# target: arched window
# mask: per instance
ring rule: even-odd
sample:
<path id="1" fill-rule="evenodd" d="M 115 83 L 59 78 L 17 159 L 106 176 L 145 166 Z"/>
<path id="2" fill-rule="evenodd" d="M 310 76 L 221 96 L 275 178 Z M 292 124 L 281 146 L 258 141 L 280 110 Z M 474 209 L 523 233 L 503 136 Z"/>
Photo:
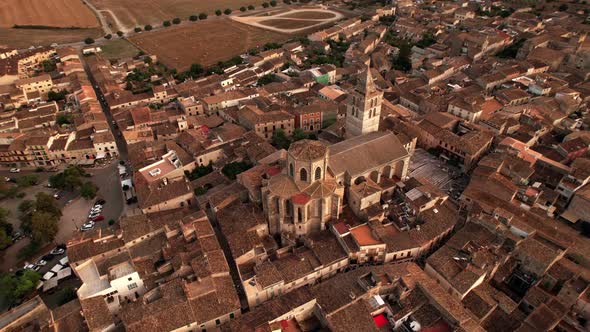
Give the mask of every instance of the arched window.
<path id="1" fill-rule="evenodd" d="M 300 180 L 303 181 L 307 181 L 307 172 L 305 168 L 302 168 L 300 171 Z"/>
<path id="2" fill-rule="evenodd" d="M 289 173 L 292 178 L 294 175 L 294 167 L 292 163 L 291 163 L 289 167 Z"/>
<path id="3" fill-rule="evenodd" d="M 320 180 L 321 178 L 321 168 L 319 167 L 317 167 L 315 171 L 315 180 Z"/>

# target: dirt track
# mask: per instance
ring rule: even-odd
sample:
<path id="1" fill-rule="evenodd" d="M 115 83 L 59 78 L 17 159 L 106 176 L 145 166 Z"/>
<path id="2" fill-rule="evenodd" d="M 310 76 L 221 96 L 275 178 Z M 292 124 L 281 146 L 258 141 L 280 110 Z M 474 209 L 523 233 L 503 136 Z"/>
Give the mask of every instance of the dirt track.
<path id="1" fill-rule="evenodd" d="M 338 20 L 345 16 L 340 13 L 326 9 L 304 8 L 306 9 L 296 9 L 274 15 L 264 16 L 232 16 L 231 18 L 236 21 L 253 26 L 282 33 L 292 34 Z"/>

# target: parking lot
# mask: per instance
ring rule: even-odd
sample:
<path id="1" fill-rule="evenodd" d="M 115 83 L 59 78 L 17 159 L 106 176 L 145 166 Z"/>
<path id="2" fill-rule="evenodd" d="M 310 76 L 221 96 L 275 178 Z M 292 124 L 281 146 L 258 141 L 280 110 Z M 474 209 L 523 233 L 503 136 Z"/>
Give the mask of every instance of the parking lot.
<path id="1" fill-rule="evenodd" d="M 445 192 L 448 193 L 451 198 L 457 200 L 469 182 L 469 177 L 461 172 L 459 168 L 451 165 L 422 149 L 416 149 L 411 159 L 408 173 L 410 177 L 424 178 L 440 189 Z"/>
<path id="2" fill-rule="evenodd" d="M 95 227 L 107 227 L 110 219 L 117 221 L 123 210 L 123 201 L 117 171 L 117 163 L 113 162 L 105 167 L 101 168 L 86 169 L 93 176 L 88 179 L 95 183 L 99 189 L 97 198 L 105 199 L 106 203 L 101 214 L 105 219 L 96 223 Z M 86 200 L 80 197 L 78 193 L 74 192 L 63 191 L 59 199 L 56 199 L 56 204 L 62 211 L 62 217 L 59 224 L 59 230 L 53 242 L 54 244 L 65 243 L 77 233 L 82 225 L 87 222 L 89 213 L 96 200 Z M 47 187 L 47 178 L 54 173 L 41 172 L 34 174 L 39 174 L 40 184 L 23 189 L 26 195 L 23 199 L 6 199 L 2 201 L 2 206 L 10 210 L 9 220 L 18 231 L 21 222 L 18 218 L 18 204 L 24 199 L 34 199 L 36 192 L 45 192 L 52 195 L 58 191 Z M 6 249 L 3 256 L 0 260 L 0 271 L 14 271 L 23 267 L 24 263 L 18 260 L 18 251 L 29 243 L 30 239 L 26 237 Z M 0 171 L 0 176 L 7 176 L 18 177 L 27 174 L 34 173 L 34 171 L 23 170 L 19 173 L 10 173 L 6 168 Z M 48 246 L 47 248 L 28 261 L 37 262 L 39 258 L 47 253 L 52 248 Z"/>

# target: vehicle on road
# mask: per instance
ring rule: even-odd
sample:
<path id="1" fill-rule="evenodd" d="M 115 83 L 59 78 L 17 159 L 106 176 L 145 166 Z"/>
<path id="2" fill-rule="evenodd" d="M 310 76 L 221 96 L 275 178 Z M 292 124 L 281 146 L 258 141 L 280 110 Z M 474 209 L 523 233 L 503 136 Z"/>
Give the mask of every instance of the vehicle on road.
<path id="1" fill-rule="evenodd" d="M 106 201 L 103 199 L 99 199 L 95 202 L 95 206 L 98 205 L 102 206 L 106 204 Z"/>
<path id="2" fill-rule="evenodd" d="M 42 259 L 40 259 L 36 264 L 39 266 L 45 266 L 47 263 L 48 262 Z"/>
<path id="3" fill-rule="evenodd" d="M 33 271 L 38 271 L 40 270 L 40 266 L 39 266 L 35 264 L 26 264 L 24 267 L 24 269 L 35 270 Z"/>
<path id="4" fill-rule="evenodd" d="M 59 191 L 57 192 L 52 196 L 56 199 L 59 199 L 63 196 L 64 192 L 63 191 Z"/>
<path id="5" fill-rule="evenodd" d="M 50 253 L 50 254 L 55 255 L 60 255 L 64 253 L 65 251 L 65 249 L 57 247 L 53 249 Z"/>
<path id="6" fill-rule="evenodd" d="M 21 170 L 18 168 L 11 168 L 10 171 L 10 173 L 20 173 Z"/>

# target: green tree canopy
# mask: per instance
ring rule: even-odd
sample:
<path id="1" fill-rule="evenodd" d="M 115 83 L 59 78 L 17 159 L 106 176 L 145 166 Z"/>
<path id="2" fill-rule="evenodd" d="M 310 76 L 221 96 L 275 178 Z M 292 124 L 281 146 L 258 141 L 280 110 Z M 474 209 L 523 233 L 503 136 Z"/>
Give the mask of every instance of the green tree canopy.
<path id="1" fill-rule="evenodd" d="M 59 217 L 53 214 L 47 212 L 37 211 L 32 214 L 31 221 L 31 233 L 33 240 L 43 243 L 52 241 L 57 234 L 58 230 L 58 225 Z"/>
<path id="2" fill-rule="evenodd" d="M 80 193 L 82 197 L 88 200 L 95 198 L 98 190 L 97 186 L 93 183 L 89 181 L 83 183 L 80 189 Z"/>

